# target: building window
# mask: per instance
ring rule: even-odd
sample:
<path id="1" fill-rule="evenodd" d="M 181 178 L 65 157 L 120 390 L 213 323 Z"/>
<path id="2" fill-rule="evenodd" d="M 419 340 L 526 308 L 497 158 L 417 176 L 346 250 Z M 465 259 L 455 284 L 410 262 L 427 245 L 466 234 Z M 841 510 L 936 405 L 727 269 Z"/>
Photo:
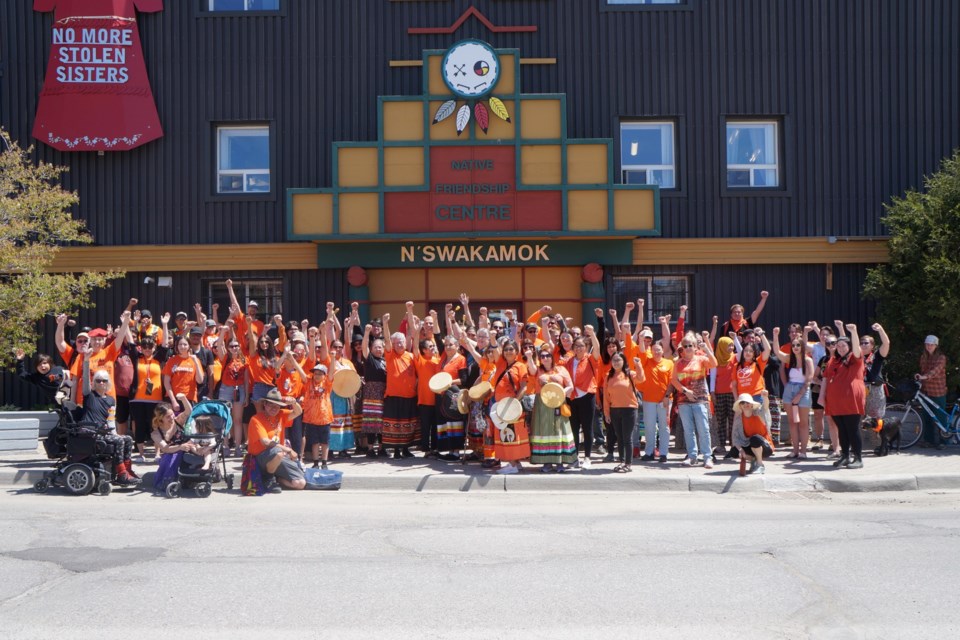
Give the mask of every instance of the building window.
<path id="1" fill-rule="evenodd" d="M 233 287 L 239 303 L 243 305 L 243 312 L 247 311 L 246 305 L 252 300 L 257 302 L 259 310 L 258 318 L 266 323 L 275 315 L 283 313 L 283 281 L 263 279 L 237 280 L 233 279 Z M 222 324 L 229 316 L 230 303 L 225 281 L 207 281 L 207 291 L 206 312 L 210 316 L 214 302 L 218 304 L 218 319 Z"/>
<path id="2" fill-rule="evenodd" d="M 655 184 L 665 189 L 672 189 L 676 187 L 676 175 L 674 150 L 675 144 L 674 123 L 646 121 L 622 123 L 620 136 L 622 183 L 627 184 Z"/>
<path id="3" fill-rule="evenodd" d="M 280 7 L 280 0 L 207 0 L 207 10 L 210 12 L 234 12 L 257 11 L 279 11 Z"/>
<path id="4" fill-rule="evenodd" d="M 269 126 L 223 126 L 217 128 L 217 192 L 221 194 L 263 193 L 271 191 L 270 170 L 270 153 Z"/>
<path id="5" fill-rule="evenodd" d="M 641 320 L 642 324 L 655 325 L 659 316 L 672 315 L 672 325 L 677 319 L 680 306 L 689 304 L 689 277 L 672 275 L 618 275 L 612 277 L 611 302 L 621 314 L 627 301 L 635 302 L 642 297 L 644 301 L 644 316 Z"/>
<path id="6" fill-rule="evenodd" d="M 727 187 L 732 188 L 766 188 L 780 186 L 778 147 L 778 123 L 769 121 L 728 121 L 726 127 Z"/>

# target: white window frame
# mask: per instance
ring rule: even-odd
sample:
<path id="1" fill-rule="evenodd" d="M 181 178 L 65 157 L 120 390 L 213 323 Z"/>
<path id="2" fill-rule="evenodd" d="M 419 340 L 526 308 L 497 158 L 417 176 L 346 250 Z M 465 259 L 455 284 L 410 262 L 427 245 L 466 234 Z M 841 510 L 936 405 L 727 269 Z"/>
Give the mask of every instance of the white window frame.
<path id="1" fill-rule="evenodd" d="M 254 278 L 247 280 L 233 280 L 233 288 L 245 314 L 250 299 L 258 302 L 259 318 L 269 324 L 268 320 L 277 314 L 283 314 L 284 302 L 284 279 L 258 278 Z M 213 288 L 216 286 L 226 290 L 226 280 L 212 279 L 207 282 L 207 314 L 212 313 L 212 302 L 214 298 Z M 221 320 L 224 320 L 223 311 L 221 307 Z M 225 312 L 229 314 L 229 309 Z"/>
<path id="2" fill-rule="evenodd" d="M 676 163 L 677 157 L 676 144 L 677 140 L 676 131 L 676 123 L 671 120 L 634 120 L 621 122 L 620 129 L 620 143 L 623 144 L 623 134 L 625 130 L 657 126 L 655 127 L 669 126 L 671 135 L 671 150 L 673 158 L 673 164 L 650 165 L 646 164 L 627 165 L 621 164 L 621 180 L 625 185 L 628 181 L 628 173 L 635 171 L 642 171 L 647 172 L 661 170 L 668 170 L 673 172 L 673 186 L 659 186 L 664 190 L 676 190 L 678 181 Z M 649 173 L 647 173 L 645 184 L 656 184 L 649 180 Z M 621 152 L 621 163 L 623 155 Z"/>
<path id="3" fill-rule="evenodd" d="M 772 127 L 773 149 L 776 162 L 772 164 L 733 164 L 727 163 L 726 170 L 726 188 L 732 190 L 753 188 L 764 189 L 771 188 L 775 189 L 781 187 L 780 160 L 779 130 L 780 124 L 777 120 L 727 120 L 725 124 L 725 137 L 724 158 L 727 157 L 727 149 L 729 145 L 730 127 L 754 126 L 759 127 Z M 750 186 L 730 185 L 729 174 L 731 170 L 740 171 L 749 170 Z M 756 170 L 774 170 L 778 181 L 773 185 L 756 185 Z"/>
<path id="4" fill-rule="evenodd" d="M 252 194 L 261 195 L 273 192 L 273 176 L 269 165 L 270 159 L 270 137 L 271 133 L 269 125 L 219 125 L 216 130 L 216 164 L 217 170 L 216 193 L 220 195 L 237 195 Z M 264 131 L 267 137 L 268 145 L 267 164 L 266 168 L 244 169 L 221 169 L 221 137 L 224 132 L 250 130 Z M 266 191 L 247 188 L 249 176 L 258 175 L 266 173 L 270 182 L 270 188 Z M 221 191 L 221 177 L 242 176 L 243 189 L 238 191 Z"/>
<path id="5" fill-rule="evenodd" d="M 677 280 L 685 283 L 682 305 L 689 306 L 691 277 L 687 275 L 669 274 L 620 274 L 612 276 L 614 281 L 631 281 L 636 283 L 639 290 L 639 284 L 644 283 L 645 292 L 643 296 L 644 302 L 644 317 L 639 320 L 640 324 L 656 324 L 655 319 L 661 315 L 668 314 L 672 315 L 671 324 L 675 324 L 679 305 L 674 309 L 654 309 L 654 295 L 653 280 Z M 629 300 L 622 300 L 612 299 L 613 304 L 618 305 L 617 310 L 619 314 L 623 310 L 623 303 L 629 301 L 636 302 L 637 296 Z M 611 287 L 611 297 L 616 296 L 613 292 L 615 285 Z"/>
<path id="6" fill-rule="evenodd" d="M 258 12 L 273 12 L 280 11 L 281 8 L 282 0 L 278 0 L 278 9 L 267 9 L 253 8 L 251 6 L 255 0 L 244 0 L 244 8 L 240 9 L 216 9 L 217 0 L 207 0 L 207 11 L 211 13 L 249 12 L 247 11 Z"/>

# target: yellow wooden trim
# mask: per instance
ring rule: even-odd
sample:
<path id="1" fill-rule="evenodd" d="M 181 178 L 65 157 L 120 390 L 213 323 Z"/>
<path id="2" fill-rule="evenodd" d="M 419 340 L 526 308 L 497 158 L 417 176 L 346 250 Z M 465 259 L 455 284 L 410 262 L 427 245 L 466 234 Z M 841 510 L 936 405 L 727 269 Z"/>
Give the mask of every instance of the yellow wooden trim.
<path id="1" fill-rule="evenodd" d="M 151 245 L 68 247 L 62 248 L 57 255 L 49 271 L 56 272 L 78 272 L 98 270 L 159 271 L 174 272 L 220 270 L 234 271 L 247 270 L 317 270 L 317 244 L 299 241 L 295 243 L 199 245 Z"/>
<path id="2" fill-rule="evenodd" d="M 557 62 L 557 58 L 520 58 L 520 65 L 555 65 Z"/>
<path id="3" fill-rule="evenodd" d="M 709 238 L 681 239 L 645 238 L 633 240 L 633 265 L 698 265 L 721 264 L 787 264 L 862 263 L 869 264 L 889 261 L 887 241 L 883 238 L 841 238 L 832 243 L 825 237 L 793 237 L 789 238 Z"/>

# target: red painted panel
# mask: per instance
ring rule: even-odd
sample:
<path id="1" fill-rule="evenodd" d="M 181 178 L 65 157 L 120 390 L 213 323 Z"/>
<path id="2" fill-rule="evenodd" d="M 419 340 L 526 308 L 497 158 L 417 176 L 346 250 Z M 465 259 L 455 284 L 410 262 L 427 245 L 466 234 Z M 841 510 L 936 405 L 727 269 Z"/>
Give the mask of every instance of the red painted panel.
<path id="1" fill-rule="evenodd" d="M 445 146 L 431 148 L 429 193 L 388 193 L 385 197 L 385 230 L 389 233 L 449 233 L 536 230 L 549 231 L 560 230 L 562 218 L 562 200 L 560 191 L 516 192 L 516 151 L 514 146 Z"/>

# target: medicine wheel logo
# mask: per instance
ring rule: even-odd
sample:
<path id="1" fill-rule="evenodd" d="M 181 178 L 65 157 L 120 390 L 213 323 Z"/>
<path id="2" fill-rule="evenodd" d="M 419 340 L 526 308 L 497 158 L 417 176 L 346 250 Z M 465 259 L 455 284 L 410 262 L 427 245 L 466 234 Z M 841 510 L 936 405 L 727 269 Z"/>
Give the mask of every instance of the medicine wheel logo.
<path id="1" fill-rule="evenodd" d="M 457 99 L 448 100 L 441 105 L 435 114 L 432 124 L 436 124 L 445 120 L 456 113 L 456 125 L 458 137 L 465 130 L 471 118 L 475 118 L 479 128 L 486 134 L 489 127 L 490 112 L 509 123 L 510 115 L 503 101 L 496 97 L 490 95 L 500 78 L 501 66 L 499 58 L 493 48 L 487 43 L 475 40 L 466 40 L 454 44 L 446 53 L 441 64 L 441 73 L 445 84 L 455 96 L 466 101 L 462 106 Z"/>

